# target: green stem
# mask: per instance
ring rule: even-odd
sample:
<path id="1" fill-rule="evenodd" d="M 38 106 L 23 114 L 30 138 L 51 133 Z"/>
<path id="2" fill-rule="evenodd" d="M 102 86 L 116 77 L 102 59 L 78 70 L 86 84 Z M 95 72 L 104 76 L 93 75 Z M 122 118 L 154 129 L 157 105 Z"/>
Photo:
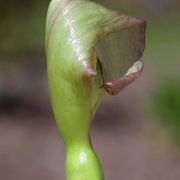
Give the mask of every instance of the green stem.
<path id="1" fill-rule="evenodd" d="M 66 168 L 67 180 L 102 180 L 103 178 L 103 173 L 98 159 L 96 155 L 89 144 L 75 144 L 67 147 L 66 162 Z"/>

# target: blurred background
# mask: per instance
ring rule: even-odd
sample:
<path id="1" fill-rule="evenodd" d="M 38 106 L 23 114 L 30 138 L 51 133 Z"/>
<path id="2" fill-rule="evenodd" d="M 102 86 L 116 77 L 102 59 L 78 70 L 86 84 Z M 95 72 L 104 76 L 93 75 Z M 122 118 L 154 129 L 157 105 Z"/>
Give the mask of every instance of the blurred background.
<path id="1" fill-rule="evenodd" d="M 126 180 L 180 180 L 180 35 L 180 1 L 176 0 L 95 0 L 107 7 L 117 10 L 121 13 L 126 14 L 147 20 L 148 24 L 146 36 L 146 48 L 143 57 L 145 64 L 144 73 L 136 82 L 128 87 L 116 97 L 106 96 L 94 120 L 92 131 L 92 139 L 94 147 L 102 163 L 104 170 L 105 176 L 107 180 L 117 180 L 121 179 Z M 49 0 L 15 0 L 11 1 L 0 1 L 0 119 L 0 180 L 61 180 L 65 179 L 64 167 L 65 151 L 63 143 L 59 136 L 51 110 L 47 83 L 46 66 L 46 61 L 44 49 L 45 18 Z"/>

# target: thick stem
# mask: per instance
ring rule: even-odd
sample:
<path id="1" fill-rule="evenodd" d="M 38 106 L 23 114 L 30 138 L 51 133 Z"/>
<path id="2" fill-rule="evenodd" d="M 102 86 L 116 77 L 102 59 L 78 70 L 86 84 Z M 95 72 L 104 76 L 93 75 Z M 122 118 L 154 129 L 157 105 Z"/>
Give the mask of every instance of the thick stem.
<path id="1" fill-rule="evenodd" d="M 66 156 L 66 168 L 67 180 L 103 180 L 103 174 L 101 166 L 99 161 L 96 155 L 92 149 L 90 145 L 86 144 L 75 144 L 67 147 Z"/>

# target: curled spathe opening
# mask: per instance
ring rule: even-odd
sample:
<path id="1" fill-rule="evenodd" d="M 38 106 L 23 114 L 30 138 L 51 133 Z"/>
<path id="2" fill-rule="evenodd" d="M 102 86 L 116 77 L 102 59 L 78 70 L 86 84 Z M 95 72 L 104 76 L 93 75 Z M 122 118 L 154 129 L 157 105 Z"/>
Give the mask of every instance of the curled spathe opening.
<path id="1" fill-rule="evenodd" d="M 145 45 L 145 31 L 146 25 L 145 21 L 136 19 L 134 18 L 128 17 L 125 26 L 120 26 L 113 32 L 110 31 L 111 27 L 108 30 L 110 33 L 106 35 L 100 40 L 96 43 L 96 52 L 97 58 L 100 64 L 101 69 L 101 73 L 103 81 L 102 87 L 111 95 L 117 95 L 120 91 L 133 82 L 140 76 L 143 70 L 143 63 L 140 59 L 143 53 Z"/>

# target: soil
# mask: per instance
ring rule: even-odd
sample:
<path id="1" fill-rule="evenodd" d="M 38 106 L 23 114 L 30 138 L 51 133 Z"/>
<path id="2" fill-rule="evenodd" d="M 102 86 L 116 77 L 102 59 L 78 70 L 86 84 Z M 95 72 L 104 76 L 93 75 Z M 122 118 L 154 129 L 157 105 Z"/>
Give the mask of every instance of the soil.
<path id="1" fill-rule="evenodd" d="M 180 180 L 180 155 L 173 144 L 169 141 L 168 137 L 161 128 L 150 119 L 151 116 L 146 111 L 144 107 L 147 99 L 148 90 L 151 85 L 148 75 L 147 69 L 143 77 L 136 81 L 133 86 L 129 87 L 119 95 L 115 97 L 106 96 L 93 122 L 91 134 L 93 146 L 102 164 L 106 180 Z M 0 171 L 0 180 L 65 180 L 64 164 L 65 158 L 65 147 L 60 137 L 51 111 L 47 87 L 46 75 L 38 74 L 39 70 L 35 70 L 31 73 L 32 77 L 28 79 L 23 74 L 27 75 L 28 71 L 22 71 L 18 69 L 15 73 L 16 68 L 13 66 L 9 70 L 5 69 L 1 77 L 1 83 L 5 83 L 0 95 Z"/>

